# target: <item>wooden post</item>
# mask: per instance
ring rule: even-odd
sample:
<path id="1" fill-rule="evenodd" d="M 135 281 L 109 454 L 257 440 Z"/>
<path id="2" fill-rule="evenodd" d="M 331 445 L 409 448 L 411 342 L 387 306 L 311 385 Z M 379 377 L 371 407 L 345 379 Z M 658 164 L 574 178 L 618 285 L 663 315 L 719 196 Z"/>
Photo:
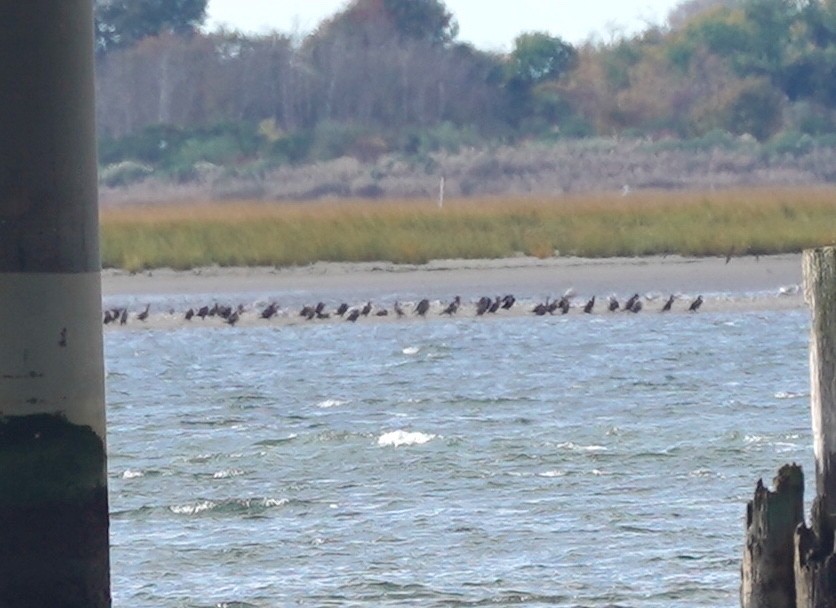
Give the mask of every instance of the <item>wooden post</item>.
<path id="1" fill-rule="evenodd" d="M 833 554 L 836 523 L 836 247 L 827 247 L 803 252 L 803 270 L 805 298 L 812 311 L 812 321 L 810 345 L 811 408 L 817 495 L 813 504 L 810 529 L 799 525 L 795 540 L 795 578 L 799 608 L 829 608 L 836 605 L 836 558 Z"/>
<path id="2" fill-rule="evenodd" d="M 11 0 L 0 2 L 0 572 L 0 606 L 12 608 L 100 608 L 110 606 L 108 512 L 100 273 L 94 109 L 93 0 Z"/>
<path id="3" fill-rule="evenodd" d="M 794 546 L 794 533 L 799 523 L 803 521 L 803 474 L 800 467 L 794 464 L 782 466 L 774 480 L 775 491 L 766 489 L 760 479 L 757 483 L 754 498 L 747 506 L 746 529 L 746 541 L 741 572 L 740 600 L 742 608 L 796 608 L 793 562 Z"/>

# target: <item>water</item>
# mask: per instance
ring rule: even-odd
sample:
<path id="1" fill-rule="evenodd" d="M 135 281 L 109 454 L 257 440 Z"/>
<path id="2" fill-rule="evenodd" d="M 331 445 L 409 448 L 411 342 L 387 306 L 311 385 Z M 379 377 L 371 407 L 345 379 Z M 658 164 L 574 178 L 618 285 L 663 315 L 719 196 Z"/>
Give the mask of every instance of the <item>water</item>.
<path id="1" fill-rule="evenodd" d="M 494 319 L 438 319 L 397 323 L 116 331 L 106 334 L 107 357 L 113 592 L 116 607 L 426 606 L 737 606 L 745 508 L 759 476 L 769 480 L 783 463 L 796 461 L 812 476 L 807 348 L 809 320 L 807 311 L 616 315 Z"/>

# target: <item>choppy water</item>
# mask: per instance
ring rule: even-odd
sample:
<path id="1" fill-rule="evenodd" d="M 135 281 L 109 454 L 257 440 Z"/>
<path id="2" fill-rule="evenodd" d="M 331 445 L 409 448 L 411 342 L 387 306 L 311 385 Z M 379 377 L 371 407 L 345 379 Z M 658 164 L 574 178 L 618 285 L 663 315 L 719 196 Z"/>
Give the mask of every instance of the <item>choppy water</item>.
<path id="1" fill-rule="evenodd" d="M 370 325 L 335 324 L 273 328 L 195 328 L 107 333 L 107 352 L 113 592 L 116 607 L 428 606 L 737 606 L 745 505 L 759 476 L 772 477 L 782 463 L 796 461 L 811 475 L 807 312 L 778 312 L 493 319 L 451 319 Z"/>

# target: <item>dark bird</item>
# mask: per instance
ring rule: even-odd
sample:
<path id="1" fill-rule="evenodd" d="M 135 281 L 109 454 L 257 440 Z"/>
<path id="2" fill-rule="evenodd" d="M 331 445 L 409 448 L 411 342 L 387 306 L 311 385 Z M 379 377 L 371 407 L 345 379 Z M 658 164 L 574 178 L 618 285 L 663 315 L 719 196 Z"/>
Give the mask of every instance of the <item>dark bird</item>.
<path id="1" fill-rule="evenodd" d="M 689 307 L 689 311 L 694 312 L 695 312 L 699 309 L 703 302 L 703 298 L 702 295 L 698 295 L 698 297 L 692 302 L 691 303 Z"/>
<path id="2" fill-rule="evenodd" d="M 675 297 L 672 293 L 665 303 L 661 310 L 661 312 L 667 312 L 671 310 Z"/>
<path id="3" fill-rule="evenodd" d="M 595 303 L 595 296 L 592 296 L 590 300 L 589 299 L 583 308 L 583 312 L 587 314 L 591 314 L 593 310 Z"/>
<path id="4" fill-rule="evenodd" d="M 314 307 L 305 304 L 299 312 L 299 316 L 304 317 L 310 320 L 316 314 Z"/>
<path id="5" fill-rule="evenodd" d="M 232 326 L 233 326 L 239 321 L 240 317 L 240 308 L 230 312 L 230 314 L 225 318 L 225 322 Z"/>
<path id="6" fill-rule="evenodd" d="M 492 304 L 492 300 L 487 296 L 483 296 L 477 301 L 476 308 L 476 316 L 481 316 L 485 314 L 488 310 Z"/>
<path id="7" fill-rule="evenodd" d="M 643 307 L 642 301 L 640 299 L 636 299 L 633 303 L 629 310 L 634 313 L 637 313 L 641 311 Z"/>
<path id="8" fill-rule="evenodd" d="M 570 301 L 567 296 L 563 296 L 558 302 L 557 306 L 560 310 L 563 315 L 567 314 L 570 309 Z"/>
<path id="9" fill-rule="evenodd" d="M 321 301 L 319 302 L 318 302 L 314 310 L 315 310 L 316 315 L 318 316 L 323 313 L 325 307 L 325 303 Z"/>
<path id="10" fill-rule="evenodd" d="M 195 313 L 194 312 L 193 308 L 189 308 L 186 312 L 184 316 L 185 320 L 190 321 L 193 317 Z"/>
<path id="11" fill-rule="evenodd" d="M 118 318 L 118 313 L 115 313 L 110 310 L 106 310 L 104 314 L 104 317 L 103 322 L 105 325 L 109 324 L 114 321 Z"/>
<path id="12" fill-rule="evenodd" d="M 549 312 L 549 308 L 550 304 L 548 302 L 548 297 L 545 303 L 538 303 L 532 310 L 533 313 L 538 316 L 543 316 Z"/>
<path id="13" fill-rule="evenodd" d="M 375 312 L 375 316 L 379 317 L 383 317 L 388 316 L 388 310 L 384 309 L 381 309 Z"/>
<path id="14" fill-rule="evenodd" d="M 634 304 L 638 301 L 640 296 L 637 292 L 627 300 L 624 305 L 623 308 L 624 311 L 632 311 Z"/>
<path id="15" fill-rule="evenodd" d="M 610 296 L 608 300 L 608 309 L 610 312 L 614 312 L 618 310 L 620 306 L 619 302 L 618 301 L 614 296 Z"/>
<path id="16" fill-rule="evenodd" d="M 147 320 L 148 316 L 149 316 L 150 304 L 147 304 L 145 310 L 137 314 L 137 318 L 138 320 L 143 321 Z"/>
<path id="17" fill-rule="evenodd" d="M 356 322 L 360 315 L 360 310 L 355 308 L 350 311 L 346 317 L 346 320 L 352 322 Z"/>
<path id="18" fill-rule="evenodd" d="M 370 301 L 367 301 L 367 302 L 363 307 L 361 311 L 362 316 L 367 316 L 371 313 L 372 309 L 372 305 Z"/>
<path id="19" fill-rule="evenodd" d="M 501 308 L 506 310 L 511 308 L 514 304 L 516 300 L 514 296 L 510 294 L 503 297 L 502 302 Z"/>
<path id="20" fill-rule="evenodd" d="M 396 301 L 393 307 L 395 312 L 398 317 L 399 318 L 404 317 L 405 313 L 398 301 Z"/>
<path id="21" fill-rule="evenodd" d="M 425 316 L 429 309 L 430 304 L 428 299 L 425 298 L 419 301 L 415 308 L 415 313 L 421 316 Z"/>
<path id="22" fill-rule="evenodd" d="M 209 313 L 209 307 L 204 305 L 198 310 L 197 314 L 198 318 L 199 316 L 203 321 L 205 318 Z"/>
<path id="23" fill-rule="evenodd" d="M 455 296 L 454 300 L 440 313 L 443 314 L 447 314 L 451 316 L 456 313 L 461 303 L 460 296 Z"/>
<path id="24" fill-rule="evenodd" d="M 264 310 L 263 309 L 260 315 L 262 319 L 269 319 L 276 315 L 278 310 L 278 306 L 275 302 L 271 302 Z"/>
<path id="25" fill-rule="evenodd" d="M 348 310 L 349 309 L 349 305 L 344 302 L 340 304 L 336 310 L 336 314 L 339 316 L 343 316 Z"/>
<path id="26" fill-rule="evenodd" d="M 496 313 L 502 306 L 504 309 L 503 300 L 498 295 L 493 302 L 489 305 L 487 312 L 492 314 Z M 511 305 L 513 305 L 512 301 Z"/>
<path id="27" fill-rule="evenodd" d="M 123 308 L 121 311 L 119 321 L 120 319 L 120 325 L 124 325 L 127 323 L 128 317 L 128 313 L 127 308 Z"/>
<path id="28" fill-rule="evenodd" d="M 211 309 L 209 309 L 208 314 L 208 316 L 213 317 L 219 314 L 219 305 L 215 302 Z"/>

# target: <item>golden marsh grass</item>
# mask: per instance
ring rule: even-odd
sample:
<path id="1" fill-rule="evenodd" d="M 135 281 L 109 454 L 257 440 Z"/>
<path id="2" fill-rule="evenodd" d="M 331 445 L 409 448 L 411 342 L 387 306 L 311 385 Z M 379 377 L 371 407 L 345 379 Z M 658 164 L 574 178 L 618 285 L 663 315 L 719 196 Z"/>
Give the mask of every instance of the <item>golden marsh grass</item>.
<path id="1" fill-rule="evenodd" d="M 433 259 L 501 258 L 521 254 L 542 257 L 565 255 L 588 257 L 638 256 L 673 254 L 692 256 L 766 254 L 796 252 L 806 248 L 836 243 L 836 188 L 800 188 L 772 190 L 749 189 L 714 192 L 636 192 L 624 197 L 616 194 L 528 198 L 494 198 L 450 200 L 441 208 L 427 200 L 278 203 L 251 201 L 104 208 L 101 213 L 103 266 L 136 270 L 164 267 L 185 269 L 202 266 L 279 266 L 302 265 L 317 261 L 423 263 Z"/>

